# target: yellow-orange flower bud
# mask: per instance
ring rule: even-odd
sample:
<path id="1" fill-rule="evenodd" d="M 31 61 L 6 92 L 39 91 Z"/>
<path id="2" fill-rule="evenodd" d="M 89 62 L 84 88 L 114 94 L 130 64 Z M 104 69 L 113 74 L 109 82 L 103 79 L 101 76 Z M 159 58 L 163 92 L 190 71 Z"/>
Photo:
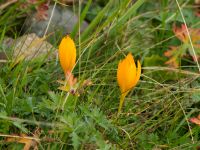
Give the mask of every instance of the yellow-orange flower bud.
<path id="1" fill-rule="evenodd" d="M 139 61 L 137 61 L 137 69 L 135 62 L 131 53 L 129 53 L 126 57 L 126 58 L 119 62 L 118 66 L 117 75 L 117 79 L 120 89 L 121 93 L 120 104 L 118 111 L 118 113 L 120 113 L 124 100 L 125 97 L 132 88 L 136 85 L 139 80 L 141 73 L 141 66 Z"/>
<path id="2" fill-rule="evenodd" d="M 61 66 L 65 74 L 66 75 L 71 72 L 75 65 L 76 61 L 76 49 L 74 41 L 73 41 L 68 35 L 64 37 L 61 42 L 59 46 L 59 57 Z"/>

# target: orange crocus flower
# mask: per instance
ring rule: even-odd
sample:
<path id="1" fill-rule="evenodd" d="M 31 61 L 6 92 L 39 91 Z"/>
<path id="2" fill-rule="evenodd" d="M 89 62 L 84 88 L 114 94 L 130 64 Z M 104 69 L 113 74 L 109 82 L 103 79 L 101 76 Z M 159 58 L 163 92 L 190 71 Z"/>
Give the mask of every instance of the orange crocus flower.
<path id="1" fill-rule="evenodd" d="M 76 61 L 76 47 L 74 42 L 68 35 L 66 36 L 62 39 L 60 44 L 59 47 L 59 57 L 61 66 L 64 72 L 66 77 L 67 77 L 72 74 L 71 73 L 71 72 L 75 65 Z"/>
<path id="2" fill-rule="evenodd" d="M 139 68 L 136 68 L 135 62 L 131 53 L 129 53 L 126 57 L 126 58 L 119 62 L 118 66 L 117 75 L 117 79 L 120 89 L 121 93 L 119 109 L 118 110 L 118 114 L 120 113 L 122 106 L 124 102 L 125 97 L 132 88 L 136 86 L 136 85 L 139 80 L 141 73 L 141 66 L 139 61 L 137 61 L 137 67 Z"/>

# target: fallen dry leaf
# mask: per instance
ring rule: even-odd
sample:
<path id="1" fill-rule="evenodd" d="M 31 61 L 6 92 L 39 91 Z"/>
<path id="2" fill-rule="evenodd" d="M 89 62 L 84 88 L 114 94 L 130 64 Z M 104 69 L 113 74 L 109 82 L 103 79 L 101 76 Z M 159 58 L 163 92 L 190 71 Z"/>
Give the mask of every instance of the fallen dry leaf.
<path id="1" fill-rule="evenodd" d="M 179 63 L 181 59 L 182 58 L 188 56 L 194 60 L 195 61 L 197 61 L 199 59 L 200 55 L 200 43 L 199 45 L 200 39 L 200 29 L 198 28 L 187 28 L 186 24 L 182 24 L 181 27 L 176 26 L 176 24 L 174 24 L 173 27 L 173 31 L 175 35 L 182 43 L 181 45 L 177 46 L 170 46 L 170 49 L 165 52 L 164 55 L 170 59 L 165 63 L 174 68 L 178 68 L 179 67 Z M 194 54 L 191 47 L 190 38 L 194 48 L 196 49 L 196 57 Z M 188 34 L 189 31 L 189 36 Z"/>
<path id="2" fill-rule="evenodd" d="M 38 141 L 35 137 L 31 137 L 24 134 L 22 134 L 19 136 L 8 137 L 6 140 L 6 142 L 13 142 L 20 143 L 24 144 L 24 146 L 23 150 L 30 150 L 30 148 L 34 148 L 34 150 L 37 150 L 38 149 L 37 144 L 38 146 Z"/>
<path id="3" fill-rule="evenodd" d="M 41 130 L 40 128 L 36 128 L 33 134 L 33 136 L 29 136 L 25 134 L 20 134 L 19 136 L 15 135 L 11 135 L 4 140 L 7 142 L 12 142 L 24 144 L 24 146 L 23 150 L 30 150 L 30 148 L 33 148 L 34 150 L 38 150 L 38 144 L 40 140 L 39 139 L 40 133 L 41 135 Z"/>

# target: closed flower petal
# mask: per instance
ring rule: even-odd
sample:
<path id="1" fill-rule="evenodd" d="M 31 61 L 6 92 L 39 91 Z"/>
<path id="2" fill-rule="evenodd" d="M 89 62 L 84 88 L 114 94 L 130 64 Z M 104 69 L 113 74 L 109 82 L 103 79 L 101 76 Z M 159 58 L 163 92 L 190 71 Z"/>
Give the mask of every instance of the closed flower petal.
<path id="1" fill-rule="evenodd" d="M 118 110 L 118 115 L 120 114 L 124 101 L 125 97 L 132 88 L 136 85 L 140 78 L 141 72 L 141 66 L 139 61 L 137 61 L 137 69 L 135 63 L 135 62 L 131 53 L 129 53 L 126 57 L 126 58 L 119 62 L 117 72 L 117 80 L 120 88 L 121 94 L 120 98 L 120 102 Z"/>
<path id="2" fill-rule="evenodd" d="M 71 72 L 75 65 L 76 59 L 76 49 L 74 41 L 68 36 L 65 36 L 62 40 L 59 46 L 59 57 L 61 66 L 65 74 L 66 76 L 68 72 Z"/>
<path id="3" fill-rule="evenodd" d="M 135 62 L 131 53 L 129 53 L 126 57 L 126 58 L 119 62 L 117 72 L 117 80 L 120 88 L 121 94 L 120 98 L 120 102 L 118 110 L 118 115 L 120 114 L 124 101 L 125 97 L 132 88 L 136 85 L 140 78 L 141 72 L 141 66 L 139 61 L 137 61 L 137 69 L 135 63 Z"/>
<path id="4" fill-rule="evenodd" d="M 124 60 L 120 61 L 118 67 L 117 73 L 117 77 L 118 83 L 122 94 L 123 93 L 128 92 L 130 90 L 136 85 L 140 77 L 141 71 L 141 66 L 139 60 L 137 63 L 138 67 L 136 70 L 136 67 L 135 62 L 131 53 L 129 53 Z"/>

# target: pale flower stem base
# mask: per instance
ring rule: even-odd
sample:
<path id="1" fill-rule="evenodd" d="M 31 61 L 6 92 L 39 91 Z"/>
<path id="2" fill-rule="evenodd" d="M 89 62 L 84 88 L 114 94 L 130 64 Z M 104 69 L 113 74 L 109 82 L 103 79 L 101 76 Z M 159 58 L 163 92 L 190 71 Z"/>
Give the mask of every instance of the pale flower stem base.
<path id="1" fill-rule="evenodd" d="M 121 93 L 120 99 L 120 103 L 118 108 L 118 112 L 117 116 L 119 116 L 121 112 L 122 107 L 125 99 L 125 97 L 128 93 L 128 91 L 126 92 L 122 94 Z"/>
<path id="2" fill-rule="evenodd" d="M 69 92 L 67 92 L 67 94 L 63 102 L 62 109 L 63 111 L 64 109 L 64 107 L 66 103 L 69 96 Z"/>
<path id="3" fill-rule="evenodd" d="M 71 81 L 72 83 L 71 79 L 73 78 L 73 76 L 71 72 L 67 72 L 67 74 L 65 76 L 66 80 L 65 78 L 65 85 L 64 85 L 65 87 L 68 83 L 70 86 L 71 89 Z M 66 96 L 63 102 L 62 109 L 63 111 L 64 109 L 64 107 L 67 100 L 69 96 L 70 92 L 68 91 Z"/>

